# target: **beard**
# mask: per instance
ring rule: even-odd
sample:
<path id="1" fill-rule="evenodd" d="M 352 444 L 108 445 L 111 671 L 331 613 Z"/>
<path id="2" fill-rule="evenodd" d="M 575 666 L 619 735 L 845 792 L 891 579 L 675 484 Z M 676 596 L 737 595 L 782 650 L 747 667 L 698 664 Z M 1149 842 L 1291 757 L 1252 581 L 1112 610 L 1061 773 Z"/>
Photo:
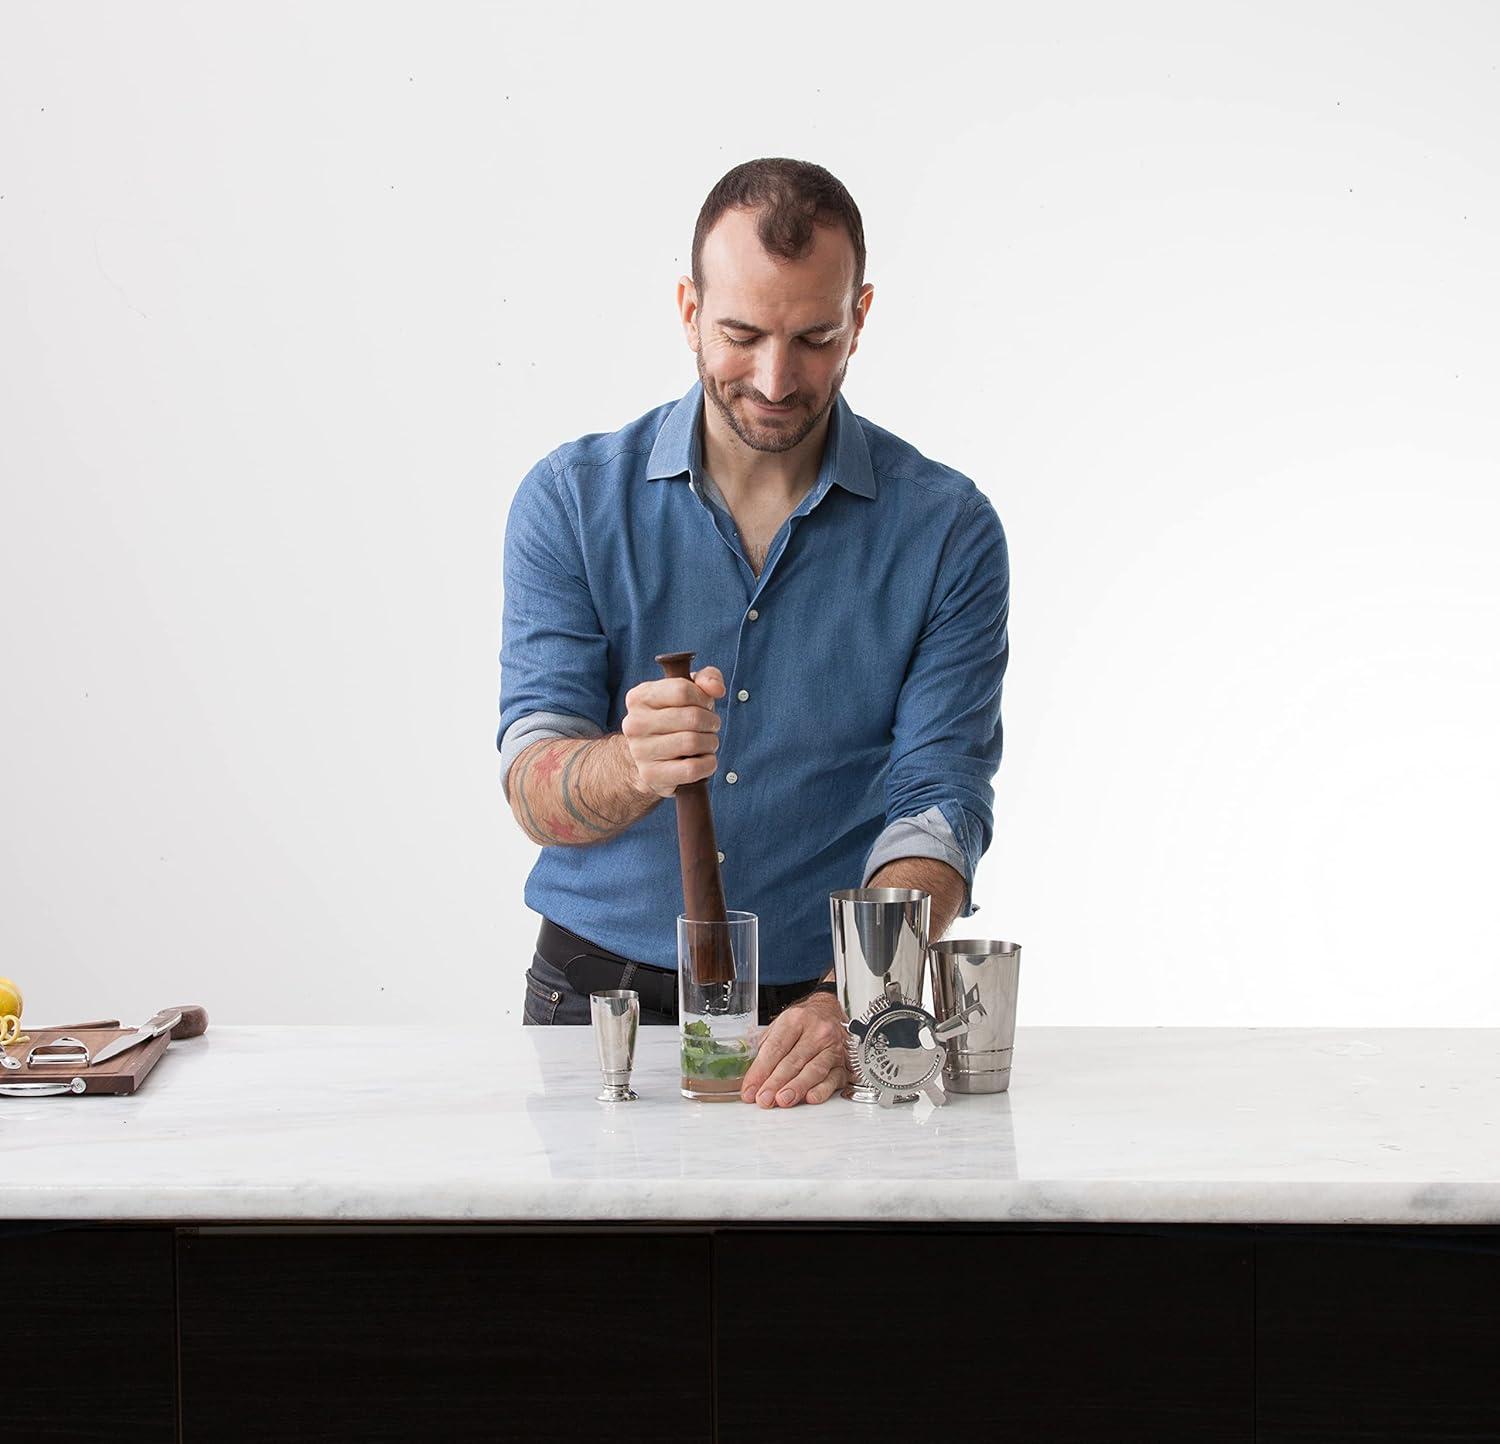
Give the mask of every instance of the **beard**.
<path id="1" fill-rule="evenodd" d="M 827 395 L 816 410 L 799 421 L 800 398 L 783 420 L 778 422 L 766 421 L 763 416 L 753 410 L 750 399 L 742 392 L 726 398 L 714 380 L 705 371 L 701 347 L 695 354 L 698 373 L 705 394 L 716 408 L 725 423 L 744 445 L 755 451 L 773 453 L 789 451 L 801 443 L 817 426 L 840 393 L 849 360 L 847 356 L 832 382 Z"/>

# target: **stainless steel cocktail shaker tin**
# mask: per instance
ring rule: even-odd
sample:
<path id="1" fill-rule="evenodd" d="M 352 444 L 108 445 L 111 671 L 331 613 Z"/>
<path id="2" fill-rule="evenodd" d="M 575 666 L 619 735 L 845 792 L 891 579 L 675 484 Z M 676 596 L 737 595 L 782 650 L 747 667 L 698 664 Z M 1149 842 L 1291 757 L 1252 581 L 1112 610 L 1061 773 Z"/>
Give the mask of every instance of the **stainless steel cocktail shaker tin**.
<path id="1" fill-rule="evenodd" d="M 868 1017 L 875 1006 L 886 1002 L 890 985 L 909 1003 L 922 1005 L 926 970 L 930 895 L 922 890 L 893 888 L 858 888 L 833 891 L 829 896 L 836 985 L 841 1006 L 850 1021 Z M 856 1077 L 842 1095 L 859 1103 L 880 1104 L 882 1093 L 871 1079 Z M 902 1092 L 899 1099 L 914 1098 L 915 1092 Z"/>
<path id="2" fill-rule="evenodd" d="M 967 1032 L 946 1040 L 947 1058 L 944 1071 L 947 1088 L 958 1093 L 990 1093 L 1007 1091 L 1010 1078 L 1017 1002 L 1020 944 L 995 940 L 960 939 L 937 942 L 929 947 L 935 1016 L 942 1021 L 979 1005 L 979 1010 L 969 1014 Z"/>

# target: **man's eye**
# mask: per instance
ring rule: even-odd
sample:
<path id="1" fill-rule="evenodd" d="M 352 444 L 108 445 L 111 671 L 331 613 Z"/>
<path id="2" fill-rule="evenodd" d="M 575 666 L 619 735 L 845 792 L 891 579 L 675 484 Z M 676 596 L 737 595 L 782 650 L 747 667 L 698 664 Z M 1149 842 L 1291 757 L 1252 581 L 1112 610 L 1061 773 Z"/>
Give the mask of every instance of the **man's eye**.
<path id="1" fill-rule="evenodd" d="M 820 349 L 831 344 L 835 338 L 831 337 L 821 341 L 814 341 L 807 338 L 801 338 L 805 344 L 815 349 Z M 725 335 L 724 339 L 730 344 L 736 346 L 746 346 L 754 344 L 755 338 L 741 340 Z"/>

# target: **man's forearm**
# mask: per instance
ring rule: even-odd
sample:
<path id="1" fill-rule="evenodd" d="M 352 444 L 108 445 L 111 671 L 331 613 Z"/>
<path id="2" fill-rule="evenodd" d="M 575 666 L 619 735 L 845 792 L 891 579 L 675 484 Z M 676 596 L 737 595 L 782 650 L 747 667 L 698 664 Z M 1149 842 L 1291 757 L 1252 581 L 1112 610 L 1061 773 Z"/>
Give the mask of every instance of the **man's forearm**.
<path id="1" fill-rule="evenodd" d="M 525 748 L 514 761 L 507 777 L 507 798 L 523 830 L 531 840 L 543 845 L 585 845 L 607 840 L 635 822 L 662 799 L 656 793 L 644 793 L 635 786 L 636 769 L 623 734 L 613 733 L 590 739 L 543 739 Z"/>
<path id="2" fill-rule="evenodd" d="M 962 908 L 966 890 L 964 877 L 947 863 L 931 857 L 909 857 L 896 859 L 882 866 L 870 880 L 870 887 L 907 888 L 918 889 L 930 893 L 929 928 L 929 942 L 936 942 L 942 938 Z"/>
<path id="3" fill-rule="evenodd" d="M 930 895 L 929 920 L 929 942 L 939 941 L 962 909 L 966 888 L 964 878 L 948 864 L 937 859 L 922 857 L 898 858 L 884 865 L 870 878 L 869 887 L 918 889 Z M 836 980 L 834 970 L 827 974 L 828 980 Z"/>

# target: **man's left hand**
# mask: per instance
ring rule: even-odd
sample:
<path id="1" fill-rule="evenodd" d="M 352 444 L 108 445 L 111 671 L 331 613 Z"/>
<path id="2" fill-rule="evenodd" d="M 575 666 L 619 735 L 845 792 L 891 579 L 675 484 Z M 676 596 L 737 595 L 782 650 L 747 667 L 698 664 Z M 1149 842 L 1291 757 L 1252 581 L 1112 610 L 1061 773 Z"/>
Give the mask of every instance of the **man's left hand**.
<path id="1" fill-rule="evenodd" d="M 839 1091 L 846 1083 L 846 1033 L 842 1008 L 834 995 L 820 991 L 784 1009 L 773 1021 L 762 1038 L 757 1055 L 743 1082 L 741 1099 L 767 1107 L 791 1107 L 801 1102 L 822 1103 Z"/>

